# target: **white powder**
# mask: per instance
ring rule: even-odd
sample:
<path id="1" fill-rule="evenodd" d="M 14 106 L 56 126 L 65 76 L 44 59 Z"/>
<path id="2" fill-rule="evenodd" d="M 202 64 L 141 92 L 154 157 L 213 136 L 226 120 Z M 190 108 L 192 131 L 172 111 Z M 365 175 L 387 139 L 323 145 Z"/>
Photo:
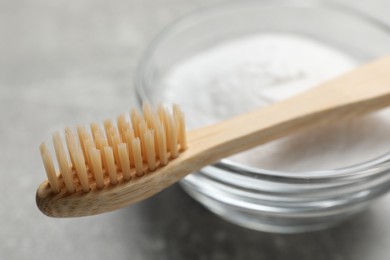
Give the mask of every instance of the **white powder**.
<path id="1" fill-rule="evenodd" d="M 164 92 L 163 99 L 169 102 L 179 102 L 184 110 L 190 127 L 197 127 L 212 123 L 286 98 L 308 89 L 325 80 L 350 69 L 357 65 L 356 60 L 330 47 L 310 39 L 290 34 L 267 34 L 240 39 L 222 44 L 188 58 L 172 68 L 163 79 Z M 232 160 L 253 166 L 274 170 L 294 171 L 338 168 L 362 162 L 381 155 L 390 150 L 390 110 L 385 110 L 378 113 L 359 119 L 341 122 L 336 124 L 304 131 L 266 144 L 241 154 L 231 157 Z"/>

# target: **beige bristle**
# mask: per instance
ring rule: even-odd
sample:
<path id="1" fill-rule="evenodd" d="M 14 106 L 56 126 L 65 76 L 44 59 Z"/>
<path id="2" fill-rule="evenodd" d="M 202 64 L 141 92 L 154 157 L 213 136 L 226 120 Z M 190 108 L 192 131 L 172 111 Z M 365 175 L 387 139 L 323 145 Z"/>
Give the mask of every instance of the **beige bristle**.
<path id="1" fill-rule="evenodd" d="M 59 133 L 53 135 L 54 146 L 59 168 L 59 175 L 58 177 L 49 152 L 44 144 L 40 145 L 41 154 L 51 191 L 58 194 L 64 187 L 69 194 L 81 190 L 87 192 L 93 189 L 103 189 L 109 181 L 112 186 L 124 181 L 131 181 L 132 177 L 140 177 L 146 173 L 155 171 L 158 167 L 162 167 L 168 163 L 170 158 L 174 158 L 187 147 L 185 136 L 184 114 L 176 104 L 172 108 L 172 113 L 161 105 L 154 111 L 149 103 L 143 103 L 143 117 L 137 110 L 132 110 L 130 114 L 130 122 L 126 120 L 125 114 L 118 115 L 115 125 L 110 119 L 105 119 L 102 127 L 96 122 L 90 124 L 90 132 L 83 126 L 79 126 L 75 129 L 65 128 L 65 141 L 67 150 L 64 146 Z"/>
<path id="2" fill-rule="evenodd" d="M 88 178 L 88 175 L 85 163 L 85 159 L 82 151 L 80 146 L 77 142 L 77 140 L 76 136 L 73 131 L 69 128 L 66 128 L 65 132 L 66 140 L 70 156 L 77 175 L 79 179 L 81 185 L 84 192 L 88 192 L 90 190 Z"/>
<path id="3" fill-rule="evenodd" d="M 75 164 L 74 160 L 74 156 L 73 155 L 69 149 L 69 147 L 67 133 L 66 133 L 69 128 L 68 128 L 66 129 L 65 130 L 65 141 L 68 149 L 68 153 L 70 160 L 70 165 L 72 168 Z"/>
<path id="4" fill-rule="evenodd" d="M 98 150 L 103 151 L 103 148 L 107 146 L 108 146 L 108 142 L 103 131 L 100 127 L 98 123 L 92 123 L 91 126 L 91 130 L 94 142 L 95 142 L 95 145 Z"/>
<path id="5" fill-rule="evenodd" d="M 164 128 L 160 120 L 156 121 L 156 126 L 158 153 L 158 158 L 159 158 L 162 165 L 166 165 L 168 161 L 167 149 L 166 140 L 166 136 Z"/>
<path id="6" fill-rule="evenodd" d="M 170 151 L 170 137 L 169 132 L 170 134 L 169 126 L 170 128 L 169 120 L 169 116 L 167 111 L 166 108 L 159 104 L 157 112 L 160 120 L 164 129 L 165 134 L 165 138 L 167 145 L 167 151 L 171 152 Z"/>
<path id="7" fill-rule="evenodd" d="M 96 142 L 95 140 L 96 146 L 97 148 L 102 151 L 104 147 L 109 146 L 107 139 L 104 138 L 104 137 L 101 137 L 97 138 Z"/>
<path id="8" fill-rule="evenodd" d="M 124 180 L 128 180 L 131 178 L 130 169 L 130 164 L 128 152 L 127 145 L 126 143 L 122 143 L 118 145 L 119 158 Z"/>
<path id="9" fill-rule="evenodd" d="M 158 138 L 157 140 L 158 136 L 157 129 L 158 120 L 159 120 L 156 114 L 152 114 L 152 125 L 151 129 L 153 129 L 154 135 L 154 143 L 156 154 L 156 158 L 159 158 L 158 143 Z"/>
<path id="10" fill-rule="evenodd" d="M 153 114 L 152 109 L 150 103 L 145 101 L 143 104 L 143 111 L 144 119 L 149 129 L 153 127 Z"/>
<path id="11" fill-rule="evenodd" d="M 104 183 L 102 163 L 101 152 L 95 148 L 93 147 L 89 147 L 89 154 L 91 161 L 91 166 L 95 181 L 96 181 L 96 186 L 98 189 L 102 189 L 104 187 Z"/>
<path id="12" fill-rule="evenodd" d="M 185 118 L 184 114 L 180 108 L 179 105 L 175 104 L 173 104 L 173 111 L 175 119 L 175 120 L 178 124 L 178 142 L 180 145 L 180 150 L 182 151 L 186 149 L 187 149 L 186 129 L 185 122 Z"/>
<path id="13" fill-rule="evenodd" d="M 132 142 L 133 157 L 134 159 L 136 171 L 136 175 L 138 176 L 142 176 L 143 174 L 143 162 L 141 154 L 141 147 L 140 140 L 137 136 Z"/>
<path id="14" fill-rule="evenodd" d="M 169 139 L 168 137 L 169 142 L 168 145 L 170 153 L 172 158 L 176 158 L 178 155 L 178 149 L 177 122 L 175 121 L 174 120 L 172 116 L 168 115 L 167 120 L 168 127 L 167 128 Z"/>
<path id="15" fill-rule="evenodd" d="M 126 118 L 124 112 L 123 114 L 119 115 L 117 119 L 117 123 L 119 134 L 121 138 L 122 141 L 125 141 L 125 134 L 126 128 L 127 130 L 130 125 L 126 120 Z"/>
<path id="16" fill-rule="evenodd" d="M 111 130 L 112 148 L 113 146 L 114 155 L 114 159 L 117 166 L 118 166 L 118 170 L 121 171 L 121 166 L 119 157 L 118 146 L 121 142 L 121 139 L 117 130 L 117 129 L 112 128 Z"/>
<path id="17" fill-rule="evenodd" d="M 108 141 L 104 138 L 100 138 L 98 139 L 97 140 L 96 145 L 98 149 L 102 152 L 103 152 L 104 148 L 105 147 L 109 147 Z M 107 165 L 106 161 L 105 156 L 102 156 L 102 164 L 104 169 L 107 169 Z M 107 170 L 106 171 L 107 173 Z"/>
<path id="18" fill-rule="evenodd" d="M 92 164 L 89 152 L 90 150 L 90 148 L 96 148 L 95 145 L 95 144 L 92 139 L 86 139 L 84 142 L 84 144 L 86 152 L 85 156 L 86 162 L 88 166 L 91 171 L 92 172 L 93 172 L 92 168 Z"/>
<path id="19" fill-rule="evenodd" d="M 153 130 L 148 129 L 144 134 L 145 147 L 146 155 L 147 162 L 149 170 L 153 171 L 156 167 L 156 156 L 154 142 L 154 135 Z"/>
<path id="20" fill-rule="evenodd" d="M 162 104 L 158 104 L 157 109 L 157 115 L 162 123 L 164 120 L 163 121 L 165 109 L 163 105 Z"/>
<path id="21" fill-rule="evenodd" d="M 100 127 L 98 123 L 94 122 L 90 124 L 91 133 L 92 131 L 93 140 L 97 149 L 102 150 L 104 146 L 104 145 L 102 142 L 102 141 L 104 138 L 104 133 L 102 129 Z"/>
<path id="22" fill-rule="evenodd" d="M 89 168 L 91 169 L 91 162 L 89 154 L 89 147 L 93 146 L 94 148 L 95 146 L 95 144 L 91 135 L 89 134 L 84 126 L 78 126 L 77 129 L 77 131 L 80 143 L 84 156 L 86 162 Z"/>
<path id="23" fill-rule="evenodd" d="M 40 150 L 42 158 L 46 172 L 51 189 L 54 193 L 59 193 L 60 191 L 60 189 L 57 175 L 56 174 L 54 165 L 51 157 L 50 154 L 47 149 L 45 144 L 43 142 L 40 146 Z"/>
<path id="24" fill-rule="evenodd" d="M 102 138 L 104 136 L 104 132 L 103 131 L 100 127 L 98 123 L 94 122 L 90 124 L 90 127 L 93 138 L 96 143 L 96 141 L 98 138 Z"/>
<path id="25" fill-rule="evenodd" d="M 132 111 L 131 109 L 130 117 L 132 125 L 134 129 L 135 136 L 138 137 L 140 136 L 139 130 L 139 126 L 141 119 L 142 119 L 137 110 L 133 109 Z"/>
<path id="26" fill-rule="evenodd" d="M 129 122 L 126 122 L 123 128 L 123 129 L 124 135 L 128 129 L 129 130 L 133 131 L 132 127 Z"/>
<path id="27" fill-rule="evenodd" d="M 66 156 L 65 150 L 59 133 L 55 133 L 53 136 L 53 142 L 60 172 L 61 175 L 65 184 L 66 188 L 69 193 L 74 193 L 75 191 L 75 187 L 70 166 L 68 159 Z"/>
<path id="28" fill-rule="evenodd" d="M 77 129 L 77 133 L 80 145 L 85 158 L 86 160 L 87 158 L 87 153 L 85 145 L 85 139 L 86 141 L 89 137 L 87 132 L 84 126 L 78 126 Z"/>
<path id="29" fill-rule="evenodd" d="M 147 126 L 145 121 L 143 120 L 141 120 L 138 127 L 139 131 L 139 136 L 136 136 L 140 139 L 141 149 L 141 154 L 144 161 L 145 163 L 146 161 L 146 153 L 145 140 L 144 135 L 147 129 Z"/>
<path id="30" fill-rule="evenodd" d="M 113 144 L 112 135 L 111 132 L 112 134 L 112 128 L 113 130 L 114 126 L 111 120 L 109 119 L 105 119 L 103 125 L 104 123 L 104 127 L 106 136 L 108 143 L 112 148 Z"/>
<path id="31" fill-rule="evenodd" d="M 160 104 L 159 103 L 157 110 L 157 115 L 160 121 L 161 122 L 164 129 L 165 131 L 167 127 L 167 121 L 166 123 L 167 116 L 167 112 L 165 108 L 165 107 Z M 166 137 L 167 139 L 167 136 Z"/>
<path id="32" fill-rule="evenodd" d="M 106 146 L 108 147 L 104 147 L 103 151 L 104 157 L 106 161 L 107 165 L 107 171 L 110 179 L 110 183 L 114 185 L 118 183 L 117 176 L 116 177 L 117 173 L 115 162 L 114 159 L 114 155 L 112 147 Z"/>
<path id="33" fill-rule="evenodd" d="M 135 137 L 133 129 L 130 128 L 126 130 L 125 135 L 125 140 L 127 144 L 128 149 L 128 153 L 130 161 L 130 165 L 133 166 L 135 166 L 134 157 L 133 158 L 132 141 L 133 141 Z"/>

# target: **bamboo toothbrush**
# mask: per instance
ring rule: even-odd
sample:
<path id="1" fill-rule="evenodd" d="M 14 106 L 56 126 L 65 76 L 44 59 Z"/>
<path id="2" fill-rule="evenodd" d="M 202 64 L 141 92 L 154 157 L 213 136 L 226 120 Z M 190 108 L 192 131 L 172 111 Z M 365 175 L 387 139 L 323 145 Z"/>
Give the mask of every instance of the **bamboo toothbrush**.
<path id="1" fill-rule="evenodd" d="M 286 135 L 301 128 L 320 123 L 327 123 L 377 110 L 390 104 L 390 56 L 365 65 L 292 98 L 211 126 L 186 132 L 183 113 L 178 106 L 174 105 L 171 113 L 161 105 L 154 113 L 149 105 L 144 105 L 143 116 L 132 110 L 129 123 L 124 115 L 118 117 L 116 127 L 109 119 L 104 122 L 104 132 L 97 123 L 91 124 L 91 131 L 87 131 L 85 127 L 78 127 L 76 131 L 66 127 L 65 133 L 68 155 L 58 133 L 53 136 L 55 151 L 60 171 L 56 171 L 48 149 L 43 143 L 40 148 L 48 179 L 39 186 L 36 196 L 37 205 L 44 214 L 54 217 L 71 217 L 91 215 L 111 211 L 150 197 L 179 180 L 188 174 L 223 158 Z"/>

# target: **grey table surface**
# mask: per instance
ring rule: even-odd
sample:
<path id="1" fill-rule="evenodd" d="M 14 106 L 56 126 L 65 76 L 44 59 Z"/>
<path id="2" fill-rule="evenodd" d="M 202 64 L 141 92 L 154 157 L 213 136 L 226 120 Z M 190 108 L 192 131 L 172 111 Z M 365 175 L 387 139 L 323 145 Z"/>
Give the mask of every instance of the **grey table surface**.
<path id="1" fill-rule="evenodd" d="M 135 104 L 133 81 L 137 61 L 145 47 L 160 30 L 176 18 L 198 7 L 218 1 L 202 0 L 115 0 L 111 1 L 95 0 L 73 1 L 58 0 L 14 1 L 0 0 L 0 172 L 1 176 L 0 215 L 0 259 L 216 259 L 390 259 L 390 196 L 383 197 L 366 212 L 343 224 L 328 230 L 303 234 L 289 235 L 271 234 L 244 229 L 220 219 L 195 202 L 177 186 L 173 186 L 160 194 L 139 204 L 110 213 L 92 217 L 73 219 L 52 219 L 41 214 L 35 206 L 35 189 L 44 176 L 42 163 L 38 151 L 38 144 L 52 135 L 51 133 L 66 126 L 98 120 L 126 111 Z M 342 0 L 346 4 L 369 13 L 389 23 L 390 2 L 386 0 L 364 1 Z"/>

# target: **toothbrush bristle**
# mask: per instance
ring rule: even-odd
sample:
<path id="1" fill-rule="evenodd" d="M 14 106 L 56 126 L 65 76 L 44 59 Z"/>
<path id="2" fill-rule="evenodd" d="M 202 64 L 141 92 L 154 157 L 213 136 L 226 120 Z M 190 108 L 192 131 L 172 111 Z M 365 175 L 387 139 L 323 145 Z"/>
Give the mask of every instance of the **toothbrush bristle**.
<path id="1" fill-rule="evenodd" d="M 178 105 L 172 105 L 172 113 L 166 108 L 160 105 L 154 113 L 149 103 L 143 103 L 143 116 L 136 110 L 132 110 L 127 121 L 125 114 L 119 115 L 115 124 L 110 120 L 103 120 L 104 132 L 99 124 L 94 122 L 90 126 L 90 132 L 83 126 L 79 126 L 75 129 L 69 128 L 65 129 L 65 143 L 59 133 L 53 134 L 53 142 L 59 170 L 56 170 L 51 156 L 45 144 L 41 143 L 40 150 L 52 194 L 63 192 L 74 193 L 81 190 L 87 192 L 130 181 L 134 178 L 139 178 L 146 174 L 166 165 L 171 160 L 177 157 L 179 153 L 187 148 L 185 122 L 184 115 Z M 67 148 L 67 154 L 64 142 Z"/>

